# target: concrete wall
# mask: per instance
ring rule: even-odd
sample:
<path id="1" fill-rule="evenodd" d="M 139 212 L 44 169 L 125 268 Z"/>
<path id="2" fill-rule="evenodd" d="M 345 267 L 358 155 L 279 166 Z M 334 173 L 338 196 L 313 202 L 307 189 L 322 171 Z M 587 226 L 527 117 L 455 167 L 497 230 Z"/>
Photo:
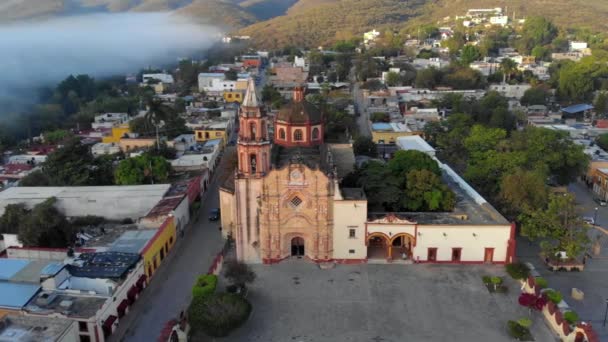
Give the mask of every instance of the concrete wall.
<path id="1" fill-rule="evenodd" d="M 262 261 L 259 249 L 260 239 L 257 227 L 258 218 L 258 207 L 257 198 L 262 192 L 262 179 L 237 179 L 235 182 L 236 194 L 235 192 L 237 211 L 237 224 L 234 235 L 237 255 L 239 260 L 251 263 L 261 263 Z"/>
<path id="2" fill-rule="evenodd" d="M 427 256 L 428 248 L 437 248 L 437 262 L 451 262 L 452 252 L 452 248 L 462 248 L 461 253 L 461 262 L 465 263 L 470 262 L 484 262 L 484 256 L 485 248 L 494 248 L 493 262 L 506 262 L 508 243 L 510 237 L 511 225 L 483 226 L 434 225 L 419 225 L 418 230 L 417 243 L 414 249 L 414 260 L 427 261 Z"/>
<path id="3" fill-rule="evenodd" d="M 173 213 L 175 221 L 176 228 L 179 232 L 179 230 L 183 230 L 188 223 L 190 219 L 189 206 L 188 197 L 185 195 L 182 201 L 174 210 Z"/>
<path id="4" fill-rule="evenodd" d="M 367 257 L 367 249 L 365 243 L 366 238 L 365 231 L 365 224 L 367 213 L 367 201 L 334 200 L 334 221 L 333 244 L 333 258 L 337 260 L 348 259 L 355 259 L 362 260 Z M 355 237 L 351 238 L 349 234 L 350 229 L 355 229 Z"/>
<path id="5" fill-rule="evenodd" d="M 25 259 L 46 260 L 60 261 L 60 262 L 65 260 L 67 256 L 67 251 L 64 249 L 47 249 L 25 248 L 24 249 L 18 248 L 7 248 L 7 258 Z"/>
<path id="6" fill-rule="evenodd" d="M 221 220 L 222 234 L 223 238 L 227 238 L 230 235 L 234 237 L 234 232 L 236 219 L 235 200 L 234 194 L 230 192 L 226 191 L 220 189 L 219 194 L 219 202 L 221 213 Z"/>

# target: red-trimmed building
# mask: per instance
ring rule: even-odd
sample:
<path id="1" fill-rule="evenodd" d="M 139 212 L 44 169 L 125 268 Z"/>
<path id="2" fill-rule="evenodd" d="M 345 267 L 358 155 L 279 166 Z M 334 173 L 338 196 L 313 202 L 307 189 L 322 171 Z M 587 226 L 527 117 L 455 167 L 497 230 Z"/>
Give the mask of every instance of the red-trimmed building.
<path id="1" fill-rule="evenodd" d="M 281 108 L 275 119 L 274 126 L 274 143 L 278 145 L 286 147 L 309 146 L 314 146 L 323 144 L 324 140 L 323 138 L 324 134 L 323 115 L 317 107 L 306 100 L 304 96 L 304 87 L 297 87 L 293 93 L 293 100 L 289 103 Z"/>

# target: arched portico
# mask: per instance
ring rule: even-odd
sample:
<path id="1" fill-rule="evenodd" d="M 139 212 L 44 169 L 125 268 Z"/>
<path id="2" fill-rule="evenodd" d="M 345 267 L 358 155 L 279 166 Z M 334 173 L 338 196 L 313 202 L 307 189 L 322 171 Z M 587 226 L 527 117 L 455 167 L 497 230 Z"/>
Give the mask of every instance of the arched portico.
<path id="1" fill-rule="evenodd" d="M 400 233 L 390 236 L 380 232 L 376 232 L 368 235 L 367 240 L 367 259 L 384 259 L 388 260 L 399 259 L 411 259 L 413 255 L 413 248 L 415 245 L 415 238 L 411 235 L 407 233 Z"/>
<path id="2" fill-rule="evenodd" d="M 388 259 L 390 250 L 390 238 L 386 234 L 380 233 L 373 233 L 368 235 L 366 242 L 367 246 L 367 259 Z"/>

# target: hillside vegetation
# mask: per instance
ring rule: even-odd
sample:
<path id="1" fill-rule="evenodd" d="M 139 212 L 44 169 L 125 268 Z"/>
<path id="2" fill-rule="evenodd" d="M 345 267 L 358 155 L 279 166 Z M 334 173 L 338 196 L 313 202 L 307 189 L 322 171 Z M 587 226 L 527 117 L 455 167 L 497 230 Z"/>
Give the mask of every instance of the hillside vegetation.
<path id="1" fill-rule="evenodd" d="M 365 31 L 374 28 L 378 29 L 391 25 L 403 25 L 410 18 L 422 14 L 421 10 L 427 0 L 352 0 L 324 1 L 314 0 L 315 6 L 297 3 L 286 15 L 252 25 L 240 31 L 243 34 L 252 36 L 255 42 L 266 47 L 278 47 L 288 45 L 310 47 L 331 43 L 337 40 L 348 39 Z"/>

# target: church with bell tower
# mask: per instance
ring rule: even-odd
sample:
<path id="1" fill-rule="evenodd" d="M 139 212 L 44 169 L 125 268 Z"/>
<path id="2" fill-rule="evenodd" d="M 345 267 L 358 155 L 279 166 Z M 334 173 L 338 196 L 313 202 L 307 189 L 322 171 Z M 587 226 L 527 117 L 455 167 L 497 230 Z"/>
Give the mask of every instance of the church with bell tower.
<path id="1" fill-rule="evenodd" d="M 324 115 L 317 107 L 306 100 L 303 87 L 296 87 L 291 101 L 280 109 L 271 123 L 257 95 L 254 82 L 250 79 L 244 100 L 241 106 L 238 119 L 240 125 L 237 147 L 237 169 L 233 178 L 220 191 L 223 230 L 234 239 L 239 260 L 252 263 L 274 263 L 289 257 L 305 258 L 317 262 L 333 260 L 334 201 L 342 199 L 338 185 L 338 171 L 333 159 L 334 150 L 324 143 Z M 347 163 L 351 169 L 355 159 L 349 145 L 339 151 L 350 153 L 352 161 Z M 269 136 L 269 124 L 272 124 L 274 134 Z M 365 210 L 360 211 L 361 220 L 365 220 Z"/>

